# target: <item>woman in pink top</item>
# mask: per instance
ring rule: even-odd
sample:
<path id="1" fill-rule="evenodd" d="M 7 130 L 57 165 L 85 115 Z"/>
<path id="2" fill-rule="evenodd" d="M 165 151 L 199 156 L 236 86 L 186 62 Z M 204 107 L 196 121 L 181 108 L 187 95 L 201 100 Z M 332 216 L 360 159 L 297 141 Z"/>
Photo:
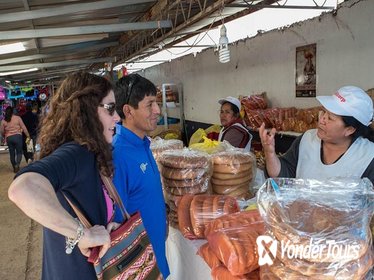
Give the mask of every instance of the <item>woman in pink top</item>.
<path id="1" fill-rule="evenodd" d="M 2 120 L 0 127 L 0 131 L 6 140 L 9 150 L 10 158 L 13 168 L 14 173 L 18 172 L 20 163 L 22 159 L 22 150 L 23 146 L 22 135 L 23 131 L 29 139 L 30 137 L 29 133 L 22 120 L 20 117 L 13 114 L 13 108 L 9 106 L 6 108 L 4 120 Z"/>

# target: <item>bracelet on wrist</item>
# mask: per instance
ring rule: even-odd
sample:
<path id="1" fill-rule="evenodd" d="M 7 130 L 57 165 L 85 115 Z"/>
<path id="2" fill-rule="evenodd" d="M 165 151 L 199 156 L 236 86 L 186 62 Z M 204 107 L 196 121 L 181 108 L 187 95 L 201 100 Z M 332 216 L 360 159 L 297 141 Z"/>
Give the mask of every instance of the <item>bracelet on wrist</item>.
<path id="1" fill-rule="evenodd" d="M 75 219 L 78 223 L 78 225 L 75 238 L 65 237 L 66 244 L 65 245 L 65 253 L 67 254 L 71 254 L 76 245 L 80 241 L 84 234 L 84 228 L 81 222 L 76 218 Z"/>

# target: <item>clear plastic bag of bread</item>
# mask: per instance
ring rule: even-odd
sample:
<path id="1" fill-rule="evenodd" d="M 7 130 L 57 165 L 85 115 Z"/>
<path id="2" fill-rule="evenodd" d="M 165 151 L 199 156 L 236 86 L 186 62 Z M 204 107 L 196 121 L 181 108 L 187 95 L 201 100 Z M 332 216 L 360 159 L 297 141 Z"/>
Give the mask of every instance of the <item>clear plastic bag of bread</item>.
<path id="1" fill-rule="evenodd" d="M 276 257 L 279 261 L 282 268 L 282 275 L 289 279 L 295 275 L 301 275 L 311 277 L 307 279 L 362 279 L 368 273 L 374 264 L 371 234 L 369 224 L 374 212 L 374 193 L 372 183 L 366 178 L 350 177 L 352 178 L 333 178 L 326 180 L 278 178 L 267 180 L 257 193 L 257 200 L 259 209 L 268 230 L 267 234 L 273 237 L 278 246 Z M 275 265 L 272 272 L 276 274 Z"/>
<path id="2" fill-rule="evenodd" d="M 265 234 L 265 229 L 264 222 L 258 210 L 259 209 L 252 209 L 224 215 L 217 218 L 205 225 L 205 230 L 204 235 L 206 236 L 222 229 L 229 228 L 235 228 L 240 227 L 238 228 L 246 227 L 255 229 L 259 234 Z"/>
<path id="3" fill-rule="evenodd" d="M 188 193 L 198 193 L 205 192 L 208 188 L 212 170 L 212 163 L 209 154 L 200 151 L 196 151 L 186 148 L 179 150 L 169 150 L 165 151 L 159 156 L 158 161 L 161 166 L 161 175 L 162 175 L 165 188 L 188 188 L 191 190 L 195 189 L 195 192 L 185 192 Z"/>
<path id="4" fill-rule="evenodd" d="M 253 196 L 252 184 L 255 178 L 256 172 L 256 158 L 254 154 L 250 152 L 246 152 L 242 149 L 231 147 L 225 151 L 213 154 L 212 156 L 213 166 L 213 171 L 211 181 L 213 193 L 232 196 L 238 199 L 242 199 L 247 200 Z"/>
<path id="5" fill-rule="evenodd" d="M 151 141 L 150 148 L 155 159 L 157 163 L 157 161 L 162 152 L 166 150 L 178 150 L 183 149 L 183 142 L 180 140 L 176 139 L 172 139 L 166 140 L 159 137 L 156 137 Z"/>
<path id="6" fill-rule="evenodd" d="M 186 238 L 193 239 L 198 238 L 202 239 L 206 237 L 204 233 L 205 231 L 205 226 L 211 221 L 223 215 L 237 212 L 240 210 L 236 200 L 233 197 L 221 195 L 206 195 L 187 195 L 183 196 L 178 205 L 178 214 L 179 228 L 181 232 Z"/>
<path id="7" fill-rule="evenodd" d="M 259 231 L 247 224 L 239 225 L 222 228 L 209 234 L 207 238 L 210 248 L 232 275 L 237 276 L 247 274 L 259 268 L 259 258 L 256 241 L 259 235 Z"/>
<path id="8" fill-rule="evenodd" d="M 259 269 L 256 270 L 244 275 L 233 276 L 230 272 L 225 266 L 221 265 L 222 266 L 216 266 L 216 267 L 212 269 L 211 274 L 213 280 L 257 280 L 261 279 L 259 273 Z"/>

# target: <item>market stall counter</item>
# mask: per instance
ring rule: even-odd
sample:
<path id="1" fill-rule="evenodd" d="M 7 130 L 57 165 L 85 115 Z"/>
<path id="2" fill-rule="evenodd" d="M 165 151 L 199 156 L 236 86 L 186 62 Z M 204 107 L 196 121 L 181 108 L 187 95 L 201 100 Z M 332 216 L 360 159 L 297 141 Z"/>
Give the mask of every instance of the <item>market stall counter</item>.
<path id="1" fill-rule="evenodd" d="M 170 269 L 170 276 L 167 280 L 206 280 L 211 279 L 211 270 L 209 267 L 201 257 L 196 254 L 200 246 L 207 242 L 205 239 L 195 240 L 189 240 L 183 237 L 180 231 L 172 227 L 169 227 L 169 234 L 168 238 L 166 242 L 166 253 Z"/>

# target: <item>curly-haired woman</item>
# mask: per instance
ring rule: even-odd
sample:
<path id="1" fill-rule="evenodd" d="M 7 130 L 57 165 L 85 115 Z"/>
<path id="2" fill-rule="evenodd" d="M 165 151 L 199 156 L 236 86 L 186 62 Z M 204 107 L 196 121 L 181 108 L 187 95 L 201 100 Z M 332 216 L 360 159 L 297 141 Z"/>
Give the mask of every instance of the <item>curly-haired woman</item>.
<path id="1" fill-rule="evenodd" d="M 111 84 L 104 78 L 86 73 L 75 73 L 65 79 L 58 90 L 50 100 L 48 113 L 43 117 L 39 137 L 40 149 L 40 159 L 24 168 L 17 174 L 9 189 L 9 198 L 27 215 L 44 226 L 43 243 L 43 264 L 42 279 L 96 279 L 96 275 L 92 264 L 88 263 L 86 258 L 90 253 L 90 247 L 102 246 L 100 256 L 104 255 L 110 244 L 109 230 L 117 225 L 109 222 L 113 214 L 113 205 L 104 189 L 99 175 L 111 176 L 113 171 L 111 151 L 111 144 L 115 124 L 119 119 L 115 109 L 115 100 Z M 82 212 L 94 227 L 87 229 L 79 222 L 64 196 L 68 197 Z"/>

